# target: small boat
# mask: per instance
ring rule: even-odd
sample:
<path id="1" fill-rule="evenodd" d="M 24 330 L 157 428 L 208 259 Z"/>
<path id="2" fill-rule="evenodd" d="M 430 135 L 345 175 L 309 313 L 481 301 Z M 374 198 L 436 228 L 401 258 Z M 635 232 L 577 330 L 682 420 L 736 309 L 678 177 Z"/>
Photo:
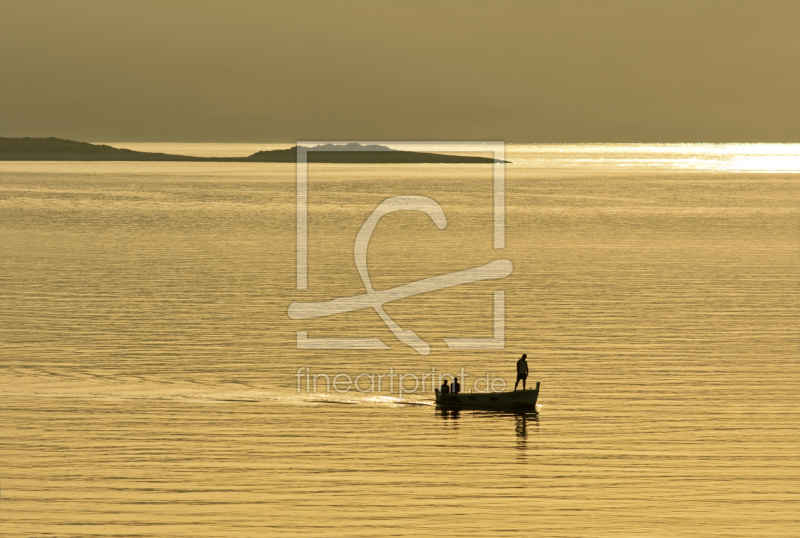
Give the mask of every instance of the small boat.
<path id="1" fill-rule="evenodd" d="M 536 389 L 519 390 L 504 392 L 470 393 L 443 394 L 435 388 L 435 402 L 438 407 L 447 408 L 470 409 L 535 409 L 539 394 L 540 382 L 536 382 Z"/>

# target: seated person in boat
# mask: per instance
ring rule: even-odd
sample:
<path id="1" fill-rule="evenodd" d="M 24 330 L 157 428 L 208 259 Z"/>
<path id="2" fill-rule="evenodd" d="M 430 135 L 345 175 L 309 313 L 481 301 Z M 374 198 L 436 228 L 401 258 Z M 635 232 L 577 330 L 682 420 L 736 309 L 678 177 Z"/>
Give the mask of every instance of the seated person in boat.
<path id="1" fill-rule="evenodd" d="M 443 394 L 449 394 L 450 392 L 450 387 L 449 387 L 447 379 L 445 379 L 442 384 L 440 388 L 440 393 Z"/>
<path id="2" fill-rule="evenodd" d="M 457 378 L 454 378 L 454 379 L 451 385 L 451 393 L 455 394 L 460 393 L 461 386 Z"/>
<path id="3" fill-rule="evenodd" d="M 517 362 L 517 377 L 515 385 L 514 390 L 517 390 L 517 387 L 521 379 L 523 385 L 523 391 L 526 387 L 526 381 L 528 374 L 528 365 L 526 361 L 527 355 L 523 354 L 521 358 Z"/>

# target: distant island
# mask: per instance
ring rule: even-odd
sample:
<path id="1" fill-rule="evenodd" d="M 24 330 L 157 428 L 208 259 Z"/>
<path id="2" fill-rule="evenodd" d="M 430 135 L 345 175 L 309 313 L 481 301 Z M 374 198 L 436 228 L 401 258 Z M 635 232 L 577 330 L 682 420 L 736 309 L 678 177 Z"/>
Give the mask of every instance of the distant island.
<path id="1" fill-rule="evenodd" d="M 56 138 L 6 138 L 0 137 L 0 161 L 150 161 L 173 162 L 262 162 L 293 163 L 297 162 L 297 147 L 279 150 L 261 151 L 246 157 L 201 157 L 145 152 L 116 148 L 106 145 L 88 143 Z M 483 163 L 506 162 L 487 157 L 452 155 L 396 150 L 385 146 L 350 143 L 346 145 L 327 144 L 310 148 L 307 154 L 309 162 L 322 163 L 393 164 L 419 163 L 435 164 L 442 163 Z"/>

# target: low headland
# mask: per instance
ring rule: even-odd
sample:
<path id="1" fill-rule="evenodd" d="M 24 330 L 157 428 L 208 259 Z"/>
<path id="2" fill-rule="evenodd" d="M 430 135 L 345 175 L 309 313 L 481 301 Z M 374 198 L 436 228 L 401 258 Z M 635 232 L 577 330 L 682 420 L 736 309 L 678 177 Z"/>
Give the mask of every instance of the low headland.
<path id="1" fill-rule="evenodd" d="M 0 138 L 0 161 L 148 161 L 171 162 L 260 162 L 293 163 L 297 162 L 297 146 L 287 149 L 260 151 L 246 157 L 200 157 L 136 151 L 127 149 L 116 148 L 101 144 L 94 144 L 50 137 L 46 138 Z M 350 144 L 344 145 L 327 144 L 313 147 L 307 154 L 308 162 L 325 163 L 390 164 L 424 163 L 428 164 L 449 163 L 486 163 L 505 162 L 486 157 L 442 154 L 397 150 L 385 146 Z"/>

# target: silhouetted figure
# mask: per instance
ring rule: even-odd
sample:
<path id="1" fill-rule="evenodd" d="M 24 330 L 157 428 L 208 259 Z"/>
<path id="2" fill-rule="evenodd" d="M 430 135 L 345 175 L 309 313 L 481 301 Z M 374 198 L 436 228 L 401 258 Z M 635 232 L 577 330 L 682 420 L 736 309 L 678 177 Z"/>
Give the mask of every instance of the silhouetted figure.
<path id="1" fill-rule="evenodd" d="M 452 385 L 452 393 L 456 394 L 461 392 L 460 391 L 461 387 L 459 382 L 457 378 L 454 378 Z"/>
<path id="2" fill-rule="evenodd" d="M 517 378 L 515 384 L 514 390 L 517 390 L 518 383 L 522 380 L 523 386 L 524 391 L 526 387 L 526 381 L 528 374 L 528 365 L 526 361 L 527 355 L 523 354 L 521 358 L 517 362 Z"/>
<path id="3" fill-rule="evenodd" d="M 449 387 L 447 379 L 445 379 L 442 384 L 440 390 L 441 394 L 449 394 L 450 392 L 450 387 Z"/>

